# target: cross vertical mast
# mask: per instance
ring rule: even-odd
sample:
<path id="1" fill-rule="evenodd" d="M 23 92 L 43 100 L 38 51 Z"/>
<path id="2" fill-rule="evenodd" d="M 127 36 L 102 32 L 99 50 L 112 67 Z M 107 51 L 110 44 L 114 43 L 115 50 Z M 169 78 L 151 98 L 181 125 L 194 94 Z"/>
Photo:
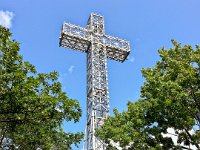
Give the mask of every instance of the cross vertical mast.
<path id="1" fill-rule="evenodd" d="M 109 103 L 108 88 L 107 65 L 107 59 L 115 60 L 121 62 L 125 61 L 130 51 L 130 46 L 129 42 L 121 39 L 106 35 L 104 32 L 104 17 L 96 14 L 92 13 L 88 21 L 86 29 L 75 25 L 73 25 L 68 23 L 64 23 L 61 32 L 60 42 L 60 46 L 77 50 L 87 53 L 87 86 L 86 90 L 87 98 L 87 111 L 86 118 L 87 116 L 86 127 L 86 146 L 87 150 L 106 150 L 106 145 L 95 136 L 95 128 L 98 128 L 102 126 L 103 122 L 109 114 Z"/>
<path id="2" fill-rule="evenodd" d="M 102 44 L 100 42 L 101 37 L 104 33 L 104 20 L 103 16 L 99 16 L 91 14 L 89 19 L 88 22 L 87 28 L 92 33 L 90 46 L 88 47 L 87 56 L 87 128 L 87 149 L 90 150 L 102 150 L 106 149 L 106 146 L 100 141 L 95 137 L 95 128 L 97 128 L 101 126 L 103 122 L 103 121 L 109 114 L 109 105 L 107 75 L 107 64 L 106 47 Z"/>

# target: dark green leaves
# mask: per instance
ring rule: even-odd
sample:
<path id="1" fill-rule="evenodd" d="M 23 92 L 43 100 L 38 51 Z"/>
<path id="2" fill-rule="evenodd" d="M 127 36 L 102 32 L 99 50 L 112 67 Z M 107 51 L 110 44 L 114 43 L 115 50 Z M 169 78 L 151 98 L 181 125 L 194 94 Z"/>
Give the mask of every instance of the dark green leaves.
<path id="1" fill-rule="evenodd" d="M 200 117 L 199 119 L 200 109 L 200 72 L 199 68 L 200 62 L 200 49 L 197 45 L 195 50 L 189 45 L 181 46 L 181 44 L 173 40 L 172 41 L 174 47 L 167 50 L 164 48 L 158 51 L 162 61 L 157 62 L 154 68 L 142 69 L 142 73 L 146 80 L 144 84 L 141 88 L 141 99 L 134 103 L 128 102 L 128 110 L 121 113 L 116 112 L 114 117 L 109 117 L 105 122 L 102 129 L 97 130 L 98 136 L 109 144 L 111 139 L 112 140 L 119 143 L 123 148 L 137 149 L 149 149 L 153 150 L 168 149 L 182 149 L 184 143 L 184 148 L 188 149 L 189 144 L 194 146 L 198 149 L 200 148 L 199 141 L 200 140 L 199 133 Z M 177 145 L 172 140 L 172 138 L 164 136 L 169 128 L 173 128 L 175 131 L 177 139 Z"/>
<path id="2" fill-rule="evenodd" d="M 19 149 L 33 150 L 39 148 L 44 149 L 70 149 L 70 145 L 79 143 L 82 137 L 82 133 L 67 133 L 62 130 L 61 127 L 64 120 L 77 122 L 82 114 L 81 110 L 77 100 L 70 99 L 62 89 L 61 83 L 57 81 L 58 77 L 58 73 L 54 71 L 48 74 L 38 73 L 33 65 L 28 62 L 24 62 L 19 54 L 19 44 L 15 41 L 10 40 L 10 34 L 9 30 L 0 26 L 0 147 L 3 148 L 19 147 Z"/>

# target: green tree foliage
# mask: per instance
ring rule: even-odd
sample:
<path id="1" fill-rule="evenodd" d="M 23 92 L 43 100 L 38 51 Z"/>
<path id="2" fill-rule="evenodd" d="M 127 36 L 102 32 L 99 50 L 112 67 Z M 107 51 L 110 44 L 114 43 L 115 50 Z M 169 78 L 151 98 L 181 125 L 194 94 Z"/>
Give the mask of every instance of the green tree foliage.
<path id="1" fill-rule="evenodd" d="M 194 145 L 198 149 L 200 149 L 200 86 L 200 47 L 197 45 L 195 50 L 189 45 L 182 46 L 174 40 L 172 40 L 174 47 L 167 50 L 164 48 L 158 51 L 161 58 L 153 68 L 142 69 L 142 73 L 146 80 L 141 88 L 141 99 L 134 103 L 128 102 L 128 110 L 121 113 L 114 109 L 114 117 L 109 117 L 104 123 L 103 127 L 97 131 L 97 135 L 104 141 L 109 144 L 111 140 L 117 143 L 122 147 L 126 149 L 132 149 L 141 150 L 148 149 L 153 150 L 182 149 L 189 149 L 189 145 Z M 170 136 L 165 136 L 168 132 L 166 131 L 171 128 L 175 130 L 174 135 L 178 138 L 175 145 Z"/>
<path id="2" fill-rule="evenodd" d="M 19 54 L 20 47 L 18 42 L 10 39 L 11 35 L 8 29 L 0 26 L 0 148 L 7 149 L 33 150 L 39 148 L 45 150 L 53 149 L 55 150 L 70 149 L 70 144 L 78 144 L 83 136 L 83 133 L 74 133 L 64 132 L 61 127 L 64 120 L 69 121 L 74 120 L 74 123 L 78 121 L 82 113 L 78 101 L 69 98 L 61 88 L 61 83 L 57 81 L 58 76 L 58 72 L 52 72 L 48 74 L 38 73 L 33 65 L 28 62 L 24 62 L 22 58 Z"/>

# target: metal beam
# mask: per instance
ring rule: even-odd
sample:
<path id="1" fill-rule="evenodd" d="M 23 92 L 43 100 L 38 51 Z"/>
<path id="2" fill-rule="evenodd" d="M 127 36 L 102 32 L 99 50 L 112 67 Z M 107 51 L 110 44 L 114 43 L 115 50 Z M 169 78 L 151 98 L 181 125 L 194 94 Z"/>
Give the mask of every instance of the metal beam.
<path id="1" fill-rule="evenodd" d="M 125 61 L 130 52 L 130 44 L 128 41 L 107 35 L 104 32 L 104 18 L 103 16 L 92 13 L 89 18 L 86 28 L 83 28 L 79 26 L 67 23 L 64 23 L 61 30 L 60 39 L 60 46 L 63 47 L 72 49 L 87 53 L 87 84 L 86 88 L 87 96 L 87 110 L 86 133 L 85 138 L 86 144 L 85 146 L 87 150 L 106 150 L 106 145 L 95 136 L 95 128 L 98 128 L 102 126 L 104 120 L 108 117 L 109 113 L 109 95 L 108 88 L 107 65 L 107 59 L 115 60 L 121 62 Z"/>

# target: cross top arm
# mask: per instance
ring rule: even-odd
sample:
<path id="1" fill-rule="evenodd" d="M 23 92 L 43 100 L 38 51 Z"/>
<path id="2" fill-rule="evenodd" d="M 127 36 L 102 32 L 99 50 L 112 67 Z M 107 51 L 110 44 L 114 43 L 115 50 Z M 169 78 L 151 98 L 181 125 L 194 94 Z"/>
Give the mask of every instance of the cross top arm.
<path id="1" fill-rule="evenodd" d="M 98 43 L 103 45 L 105 47 L 107 55 L 107 58 L 121 62 L 124 62 L 127 58 L 130 52 L 130 42 L 119 38 L 107 35 L 104 32 L 104 18 L 103 16 L 92 13 L 89 18 L 88 20 L 87 27 L 85 28 L 65 22 L 62 27 L 60 37 L 60 41 L 59 45 L 62 47 L 69 48 L 83 52 L 87 52 L 88 49 L 92 41 L 91 42 L 92 39 L 98 41 Z"/>

